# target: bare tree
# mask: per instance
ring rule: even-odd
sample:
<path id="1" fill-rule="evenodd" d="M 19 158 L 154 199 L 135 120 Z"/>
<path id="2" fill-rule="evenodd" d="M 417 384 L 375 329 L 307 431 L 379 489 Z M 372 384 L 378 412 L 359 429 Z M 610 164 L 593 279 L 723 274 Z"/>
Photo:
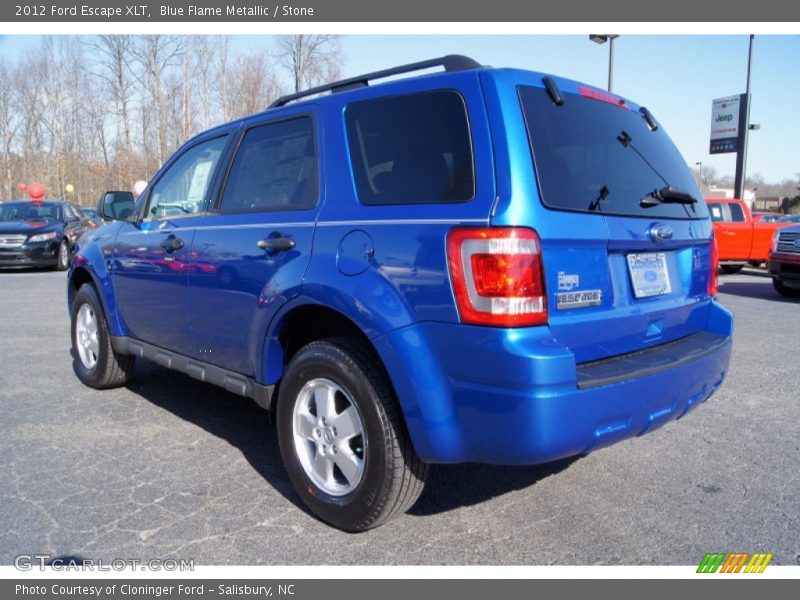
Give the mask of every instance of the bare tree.
<path id="1" fill-rule="evenodd" d="M 185 50 L 185 39 L 177 36 L 147 35 L 136 39 L 137 43 L 133 45 L 132 54 L 140 69 L 137 78 L 149 95 L 153 111 L 155 115 L 156 135 L 156 157 L 159 163 L 163 162 L 168 155 L 168 132 L 170 116 L 167 112 L 168 100 L 165 88 L 165 77 L 171 69 L 181 64 L 182 57 Z"/>
<path id="2" fill-rule="evenodd" d="M 230 94 L 229 113 L 230 118 L 240 118 L 260 111 L 280 95 L 280 87 L 270 66 L 267 58 L 263 53 L 239 54 L 227 74 L 227 88 Z"/>
<path id="3" fill-rule="evenodd" d="M 338 35 L 302 34 L 288 36 L 281 36 L 277 43 L 277 58 L 279 63 L 291 76 L 295 92 L 339 79 L 343 60 Z"/>
<path id="4" fill-rule="evenodd" d="M 104 83 L 101 97 L 113 99 L 117 120 L 116 135 L 116 153 L 123 156 L 124 170 L 125 179 L 130 179 L 130 156 L 133 150 L 132 143 L 131 105 L 132 101 L 132 74 L 129 66 L 132 59 L 131 47 L 133 38 L 123 35 L 102 35 L 95 38 L 90 38 L 85 42 L 97 58 L 92 75 Z M 96 111 L 98 102 L 91 102 L 92 122 L 98 136 L 106 143 L 104 127 L 105 124 L 101 114 Z M 103 147 L 104 161 L 108 168 L 108 149 Z"/>
<path id="5" fill-rule="evenodd" d="M 2 150 L 3 176 L 4 174 L 3 184 L 0 188 L 0 197 L 9 198 L 15 194 L 14 168 L 18 158 L 13 154 L 14 144 L 21 125 L 21 121 L 14 91 L 14 86 L 9 84 L 14 82 L 13 71 L 5 60 L 0 57 L 0 80 L 7 83 L 0 86 L 0 146 Z"/>
<path id="6" fill-rule="evenodd" d="M 69 198 L 92 204 L 104 189 L 131 187 L 136 179 L 149 179 L 176 147 L 198 132 L 217 124 L 258 112 L 282 93 L 281 76 L 291 75 L 291 87 L 305 87 L 338 77 L 342 57 L 336 36 L 291 36 L 277 40 L 284 50 L 281 61 L 263 40 L 260 49 L 243 50 L 226 36 L 136 36 L 108 35 L 100 36 L 44 36 L 24 54 L 0 58 L 0 198 L 15 197 L 17 182 L 43 182 L 50 197 L 63 195 L 68 182 L 78 190 Z"/>

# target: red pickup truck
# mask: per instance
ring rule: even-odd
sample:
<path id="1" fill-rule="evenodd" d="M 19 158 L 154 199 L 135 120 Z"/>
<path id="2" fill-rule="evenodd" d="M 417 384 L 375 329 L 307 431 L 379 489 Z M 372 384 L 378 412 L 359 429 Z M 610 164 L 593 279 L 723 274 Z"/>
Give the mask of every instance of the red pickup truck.
<path id="1" fill-rule="evenodd" d="M 707 198 L 706 201 L 712 221 L 717 242 L 721 270 L 725 273 L 737 273 L 748 262 L 756 267 L 768 260 L 775 233 L 778 229 L 789 225 L 786 223 L 754 221 L 750 210 L 746 203 L 738 199 Z"/>

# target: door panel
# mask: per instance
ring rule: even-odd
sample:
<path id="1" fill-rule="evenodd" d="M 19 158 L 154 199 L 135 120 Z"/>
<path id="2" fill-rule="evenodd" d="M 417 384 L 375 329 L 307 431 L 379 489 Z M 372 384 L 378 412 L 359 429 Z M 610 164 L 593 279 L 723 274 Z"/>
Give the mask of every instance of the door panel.
<path id="1" fill-rule="evenodd" d="M 177 352 L 186 353 L 190 351 L 186 305 L 187 274 L 185 266 L 197 218 L 177 220 L 173 223 L 162 221 L 151 221 L 138 224 L 124 223 L 117 237 L 114 260 L 112 265 L 114 282 L 120 314 L 128 330 L 130 336 Z M 182 243 L 180 250 L 173 248 Z"/>
<path id="2" fill-rule="evenodd" d="M 250 376 L 258 375 L 253 359 L 258 355 L 267 324 L 280 306 L 299 293 L 304 273 L 310 260 L 319 195 L 318 163 L 313 118 L 307 114 L 299 114 L 279 121 L 259 123 L 245 131 L 223 190 L 218 214 L 209 216 L 195 234 L 188 267 L 189 302 L 188 309 L 194 345 L 194 355 L 207 362 Z"/>
<path id="3" fill-rule="evenodd" d="M 221 135 L 195 144 L 179 153 L 156 177 L 139 221 L 123 223 L 117 237 L 112 265 L 113 279 L 119 312 L 130 336 L 170 350 L 185 354 L 191 353 L 192 346 L 187 313 L 188 259 L 194 235 L 194 228 L 201 222 L 213 193 L 216 175 L 229 139 L 229 135 Z"/>
<path id="4" fill-rule="evenodd" d="M 260 334 L 279 307 L 299 293 L 303 275 L 310 259 L 314 228 L 314 215 L 281 214 L 270 220 L 262 219 L 254 225 L 250 217 L 244 225 L 242 215 L 209 217 L 215 226 L 198 228 L 194 238 L 188 272 L 190 293 L 189 308 L 195 355 L 210 363 L 251 376 L 255 375 L 255 366 L 252 361 L 262 340 Z M 271 238 L 285 238 L 294 243 L 294 247 L 285 251 L 260 247 L 258 243 Z M 298 224 L 295 219 L 307 222 Z"/>
<path id="5" fill-rule="evenodd" d="M 714 220 L 714 229 L 718 247 L 720 260 L 748 260 L 751 252 L 751 245 L 753 240 L 752 223 L 745 220 L 741 207 L 724 202 L 722 203 L 708 204 L 713 218 L 715 211 L 715 207 L 719 207 L 722 216 L 722 220 Z M 735 206 L 736 213 L 731 211 L 731 206 Z"/>

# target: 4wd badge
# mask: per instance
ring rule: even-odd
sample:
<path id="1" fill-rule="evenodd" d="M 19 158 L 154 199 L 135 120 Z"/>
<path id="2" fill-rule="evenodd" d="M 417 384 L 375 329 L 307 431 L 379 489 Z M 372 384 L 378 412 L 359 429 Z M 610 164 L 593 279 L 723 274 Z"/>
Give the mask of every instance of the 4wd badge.
<path id="1" fill-rule="evenodd" d="M 568 274 L 562 271 L 558 271 L 558 290 L 572 290 L 580 285 L 580 276 L 577 274 Z"/>

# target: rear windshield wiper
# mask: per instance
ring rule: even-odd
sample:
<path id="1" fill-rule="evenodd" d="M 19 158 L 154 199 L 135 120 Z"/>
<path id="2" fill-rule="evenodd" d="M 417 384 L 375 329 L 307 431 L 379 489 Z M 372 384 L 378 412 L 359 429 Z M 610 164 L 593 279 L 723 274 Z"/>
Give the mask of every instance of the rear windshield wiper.
<path id="1" fill-rule="evenodd" d="M 647 208 L 657 206 L 660 204 L 680 204 L 693 206 L 699 201 L 694 196 L 687 192 L 670 186 L 666 186 L 659 189 L 654 190 L 645 196 L 640 201 L 640 206 Z"/>
<path id="2" fill-rule="evenodd" d="M 690 194 L 677 188 L 673 188 L 660 172 L 633 144 L 633 140 L 629 133 L 623 130 L 619 134 L 616 139 L 624 148 L 631 148 L 634 152 L 657 177 L 662 180 L 665 186 L 650 193 L 640 200 L 640 207 L 647 208 L 657 206 L 660 204 L 681 204 L 688 217 L 692 217 L 688 207 L 691 207 L 691 212 L 696 213 L 695 205 L 698 201 Z"/>

